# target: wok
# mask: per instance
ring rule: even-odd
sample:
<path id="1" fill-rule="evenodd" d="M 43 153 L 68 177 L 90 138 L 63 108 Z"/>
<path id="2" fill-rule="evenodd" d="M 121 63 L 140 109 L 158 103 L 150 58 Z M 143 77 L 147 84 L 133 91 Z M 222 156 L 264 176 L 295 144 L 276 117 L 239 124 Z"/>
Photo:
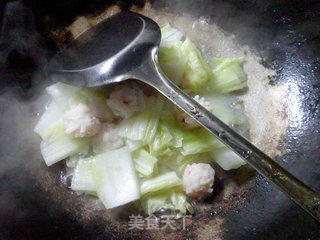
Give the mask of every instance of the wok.
<path id="1" fill-rule="evenodd" d="M 30 1 L 1 1 L 0 83 L 0 238 L 5 239 L 300 239 L 320 239 L 320 225 L 262 177 L 253 173 L 248 166 L 236 171 L 226 173 L 218 170 L 219 177 L 215 195 L 199 205 L 197 212 L 187 230 L 173 231 L 149 231 L 131 230 L 127 228 L 129 208 L 122 215 L 117 209 L 107 212 L 89 196 L 79 196 L 69 191 L 65 184 L 63 164 L 58 164 L 48 169 L 43 162 L 39 150 L 39 140 L 32 131 L 39 112 L 47 100 L 43 93 L 44 88 L 50 83 L 40 75 L 42 68 L 53 54 L 72 39 L 68 26 L 79 16 L 96 17 L 112 5 L 116 1 L 83 1 L 71 0 L 43 1 L 34 0 Z M 179 0 L 175 1 L 151 1 L 151 8 L 157 11 L 164 11 L 174 15 L 188 14 L 196 19 L 205 16 L 204 21 L 217 24 L 228 34 L 234 34 L 237 41 L 241 44 L 250 46 L 261 58 L 261 64 L 276 71 L 276 75 L 267 84 L 271 86 L 283 85 L 287 90 L 288 106 L 284 117 L 288 117 L 288 126 L 278 145 L 280 154 L 275 158 L 279 163 L 316 190 L 320 191 L 320 136 L 319 132 L 320 66 L 320 3 L 316 1 L 208 1 Z M 142 1 L 123 1 L 118 3 L 121 9 L 143 10 L 146 3 Z M 236 184 L 226 199 L 224 193 L 228 184 Z M 280 128 L 275 124 L 274 131 Z"/>

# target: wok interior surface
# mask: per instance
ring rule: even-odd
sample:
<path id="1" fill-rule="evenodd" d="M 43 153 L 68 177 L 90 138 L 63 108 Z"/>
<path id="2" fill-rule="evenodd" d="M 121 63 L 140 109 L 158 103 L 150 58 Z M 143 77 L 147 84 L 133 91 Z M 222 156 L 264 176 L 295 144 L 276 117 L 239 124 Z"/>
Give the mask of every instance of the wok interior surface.
<path id="1" fill-rule="evenodd" d="M 43 162 L 39 150 L 39 140 L 32 130 L 38 118 L 37 114 L 47 100 L 43 93 L 44 88 L 49 84 L 41 75 L 41 69 L 57 49 L 73 39 L 70 33 L 61 30 L 70 25 L 77 16 L 95 17 L 117 1 L 84 1 L 72 0 L 43 1 L 33 0 L 29 1 L 2 1 L 0 51 L 0 123 L 0 238 L 7 239 L 198 239 L 320 239 L 320 225 L 310 217 L 272 185 L 259 175 L 239 185 L 239 192 L 234 194 L 233 199 L 224 199 L 218 194 L 201 204 L 190 226 L 185 231 L 128 231 L 126 226 L 127 218 L 118 214 L 117 209 L 108 214 L 95 199 L 70 193 L 59 177 L 63 175 L 63 163 L 47 168 Z M 188 14 L 196 18 L 205 17 L 206 20 L 216 24 L 229 34 L 234 34 L 237 41 L 254 49 L 262 58 L 262 64 L 276 71 L 276 77 L 269 80 L 269 85 L 283 84 L 287 88 L 289 125 L 281 141 L 281 155 L 275 158 L 279 163 L 316 190 L 320 191 L 320 128 L 319 124 L 320 74 L 320 1 L 209 1 L 178 0 L 174 1 L 151 1 L 152 9 L 166 11 L 174 15 Z M 241 183 L 241 174 L 251 174 L 250 168 L 242 168 L 239 172 L 221 173 L 221 182 L 226 179 L 236 179 L 236 183 Z M 119 3 L 121 8 L 143 9 L 144 4 L 151 4 L 141 1 L 124 1 Z M 224 186 L 217 184 L 217 192 Z"/>

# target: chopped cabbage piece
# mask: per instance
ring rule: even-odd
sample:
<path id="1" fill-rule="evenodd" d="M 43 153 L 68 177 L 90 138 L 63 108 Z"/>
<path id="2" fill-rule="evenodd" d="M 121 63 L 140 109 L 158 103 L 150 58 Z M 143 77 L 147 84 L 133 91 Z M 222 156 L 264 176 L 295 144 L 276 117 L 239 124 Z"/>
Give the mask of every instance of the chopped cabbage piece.
<path id="1" fill-rule="evenodd" d="M 151 153 L 157 155 L 155 154 L 159 153 L 168 147 L 172 145 L 173 145 L 173 137 L 170 132 L 169 128 L 164 124 L 159 124 L 154 140 L 151 142 L 150 147 L 150 151 Z"/>
<path id="2" fill-rule="evenodd" d="M 183 134 L 183 142 L 182 149 L 181 153 L 185 156 L 192 154 L 195 154 L 209 152 L 216 148 L 217 148 L 217 146 L 218 140 L 212 135 L 204 129 L 196 129 L 192 130 L 186 131 Z"/>
<path id="3" fill-rule="evenodd" d="M 144 145 L 142 141 L 138 141 L 127 139 L 125 141 L 125 146 L 127 146 L 130 151 L 131 152 L 132 152 L 138 149 Z"/>
<path id="4" fill-rule="evenodd" d="M 203 89 L 205 85 L 209 78 L 208 74 L 210 70 L 208 65 L 203 59 L 200 52 L 188 37 L 182 43 L 183 34 L 176 29 L 172 28 L 170 25 L 166 25 L 161 29 L 162 37 L 160 45 L 158 57 L 159 63 L 161 67 L 164 72 L 168 77 L 170 79 L 178 85 L 188 90 L 191 90 L 197 92 Z"/>
<path id="5" fill-rule="evenodd" d="M 115 130 L 119 133 L 119 136 L 135 141 L 143 141 L 144 138 L 146 134 L 146 129 L 149 122 L 153 120 L 154 119 L 148 119 L 143 113 L 134 116 L 130 118 L 122 120 L 118 125 Z"/>
<path id="6" fill-rule="evenodd" d="M 228 93 L 237 90 L 241 90 L 247 86 L 247 77 L 243 69 L 243 59 L 237 58 L 213 58 L 212 61 L 213 68 L 211 74 L 211 86 L 213 92 L 221 94 Z"/>
<path id="7" fill-rule="evenodd" d="M 102 125 L 102 129 L 99 135 L 96 136 L 93 140 L 93 151 L 96 153 L 101 153 L 105 151 L 108 151 L 120 148 L 125 145 L 124 139 L 120 136 L 119 135 L 117 130 L 115 124 L 110 124 L 106 123 Z"/>
<path id="8" fill-rule="evenodd" d="M 183 43 L 181 47 L 181 50 L 183 54 L 187 61 L 186 70 L 185 68 L 184 76 L 184 80 L 182 83 L 183 88 L 192 90 L 196 92 L 198 92 L 202 90 L 205 86 L 209 78 L 208 74 L 209 68 L 208 64 L 204 61 L 199 50 L 196 47 L 188 37 Z"/>
<path id="9" fill-rule="evenodd" d="M 196 154 L 209 152 L 218 147 L 219 141 L 206 130 L 200 128 L 187 130 L 180 126 L 175 119 L 172 112 L 164 111 L 162 114 L 158 129 L 154 139 L 149 146 L 150 150 L 150 153 L 156 156 L 166 156 L 166 158 L 175 158 L 174 156 L 178 157 L 177 154 L 183 154 L 180 157 Z"/>
<path id="10" fill-rule="evenodd" d="M 148 214 L 150 215 L 161 210 L 167 210 L 178 211 L 177 218 L 188 213 L 186 212 L 192 213 L 194 212 L 192 207 L 190 203 L 187 201 L 186 196 L 180 189 L 177 189 L 173 188 L 172 190 L 156 192 L 154 193 L 148 194 L 142 197 L 141 202 L 142 209 Z"/>
<path id="11" fill-rule="evenodd" d="M 56 102 L 51 102 L 48 106 L 43 114 L 39 120 L 37 124 L 34 129 L 34 132 L 38 134 L 43 139 L 45 139 L 48 133 L 51 129 L 54 126 L 61 120 L 63 113 L 63 112 Z"/>
<path id="12" fill-rule="evenodd" d="M 135 164 L 135 168 L 141 175 L 145 177 L 150 175 L 153 173 L 156 166 L 157 160 L 157 158 L 148 153 L 146 150 L 142 149 L 138 149 L 132 153 L 133 160 Z"/>
<path id="13" fill-rule="evenodd" d="M 122 148 L 103 153 L 94 157 L 95 160 L 92 166 L 92 173 L 97 194 L 100 199 L 107 209 L 108 209 L 123 205 L 136 200 L 140 199 L 140 192 L 139 185 L 134 167 L 130 153 L 127 147 Z"/>
<path id="14" fill-rule="evenodd" d="M 58 82 L 46 88 L 47 93 L 48 93 L 53 101 L 56 102 L 61 109 L 64 110 L 68 109 L 70 107 L 69 103 L 69 99 L 75 95 L 73 94 L 75 94 L 81 90 L 81 88 L 72 86 L 59 82 Z"/>
<path id="15" fill-rule="evenodd" d="M 46 138 L 42 141 L 40 145 L 41 153 L 45 162 L 49 166 L 53 164 L 70 156 L 80 152 L 85 148 L 86 144 L 88 144 L 86 140 L 80 139 L 74 139 L 70 138 L 64 133 L 63 128 L 61 122 L 55 125 L 57 126 L 52 127 Z"/>
<path id="16" fill-rule="evenodd" d="M 181 42 L 177 42 L 176 44 L 169 47 L 160 47 L 158 55 L 158 60 L 161 67 L 161 68 L 168 78 L 178 85 L 181 85 L 181 82 L 183 78 L 186 67 L 187 62 L 181 50 L 181 46 L 182 44 Z"/>
<path id="17" fill-rule="evenodd" d="M 176 44 L 176 43 L 181 41 L 183 37 L 183 34 L 178 30 L 174 28 L 172 28 L 170 24 L 168 24 L 161 28 L 161 38 L 160 47 L 171 47 L 171 46 Z"/>
<path id="18" fill-rule="evenodd" d="M 163 101 L 158 97 L 150 97 L 148 100 L 148 105 L 144 111 L 122 121 L 120 123 L 117 127 L 117 130 L 120 136 L 136 141 L 142 141 L 145 145 L 152 141 L 155 135 L 158 126 L 159 118 L 162 109 Z"/>
<path id="19" fill-rule="evenodd" d="M 236 125 L 240 125 L 245 124 L 246 120 L 243 114 L 241 114 L 230 107 L 230 103 L 228 103 L 226 99 L 222 97 L 213 95 L 212 94 L 207 96 L 206 95 L 206 100 L 209 102 L 212 107 L 212 111 L 215 116 L 216 116 L 226 124 L 230 126 Z"/>
<path id="20" fill-rule="evenodd" d="M 175 172 L 169 172 L 151 179 L 146 180 L 142 183 L 140 188 L 141 194 L 146 194 L 146 193 L 158 191 L 164 189 L 168 189 L 172 187 L 179 186 L 181 186 L 181 180 L 180 180 Z"/>
<path id="21" fill-rule="evenodd" d="M 243 165 L 247 164 L 246 163 L 243 159 L 227 147 L 222 147 L 211 152 L 211 154 L 215 162 L 226 171 L 239 168 L 240 167 Z"/>
<path id="22" fill-rule="evenodd" d="M 76 191 L 80 191 L 95 192 L 96 188 L 92 174 L 92 168 L 95 161 L 95 158 L 90 158 L 86 159 L 81 159 L 78 161 L 73 174 L 71 185 L 71 189 Z"/>
<path id="23" fill-rule="evenodd" d="M 76 154 L 71 156 L 66 160 L 66 166 L 69 168 L 74 168 L 76 167 L 79 160 L 79 156 L 80 155 Z"/>
<path id="24" fill-rule="evenodd" d="M 172 191 L 171 194 L 171 201 L 175 209 L 179 211 L 178 216 L 178 217 L 182 215 L 186 215 L 187 213 L 188 212 L 192 214 L 194 213 L 194 211 L 191 205 L 187 200 L 186 196 L 183 192 L 177 191 L 176 192 Z"/>
<path id="25" fill-rule="evenodd" d="M 143 211 L 149 215 L 150 215 L 154 213 L 163 209 L 172 209 L 174 204 L 170 203 L 170 197 L 168 193 L 169 192 L 158 192 L 158 193 L 150 195 L 150 194 L 147 195 L 142 197 L 141 200 L 141 204 Z"/>
<path id="26" fill-rule="evenodd" d="M 113 119 L 113 115 L 110 109 L 106 103 L 106 92 L 102 90 L 97 90 L 89 88 L 82 89 L 82 88 L 72 86 L 62 83 L 56 83 L 46 88 L 47 93 L 49 94 L 51 98 L 63 111 L 69 109 L 72 105 L 76 105 L 80 103 L 87 104 L 92 111 L 94 115 L 99 118 L 106 121 L 110 121 Z"/>

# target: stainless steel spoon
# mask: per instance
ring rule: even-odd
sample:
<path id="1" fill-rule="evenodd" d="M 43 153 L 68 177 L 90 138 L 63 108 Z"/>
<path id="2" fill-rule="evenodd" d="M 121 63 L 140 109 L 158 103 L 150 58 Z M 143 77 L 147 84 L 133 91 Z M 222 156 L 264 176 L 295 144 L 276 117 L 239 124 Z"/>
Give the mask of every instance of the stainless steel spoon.
<path id="1" fill-rule="evenodd" d="M 101 86 L 131 79 L 137 79 L 155 88 L 193 118 L 246 161 L 260 173 L 275 184 L 295 202 L 316 219 L 320 222 L 320 195 L 291 174 L 252 144 L 238 134 L 186 94 L 167 78 L 160 68 L 157 59 L 157 54 L 161 36 L 160 28 L 154 21 L 144 16 L 130 12 L 122 12 L 100 23 L 81 35 L 67 48 L 59 52 L 49 63 L 46 69 L 49 77 L 55 82 L 59 81 L 74 85 L 85 87 Z"/>

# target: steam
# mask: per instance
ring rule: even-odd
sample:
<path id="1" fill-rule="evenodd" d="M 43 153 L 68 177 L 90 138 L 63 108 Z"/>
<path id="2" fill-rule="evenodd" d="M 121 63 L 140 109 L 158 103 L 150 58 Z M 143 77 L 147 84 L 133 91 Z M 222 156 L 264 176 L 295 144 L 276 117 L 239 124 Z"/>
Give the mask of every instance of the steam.
<path id="1" fill-rule="evenodd" d="M 46 61 L 46 51 L 40 43 L 40 36 L 37 32 L 35 28 L 34 17 L 30 9 L 26 7 L 19 1 L 14 1 L 12 2 L 8 2 L 5 8 L 4 13 L 3 24 L 1 30 L 1 43 L 2 47 L 0 51 L 1 55 L 1 62 L 3 63 L 8 58 L 9 54 L 15 51 L 19 54 L 23 56 L 27 56 L 34 61 L 37 66 L 43 65 Z"/>
<path id="2" fill-rule="evenodd" d="M 9 185 L 20 181 L 22 185 L 27 184 L 26 178 L 29 178 L 28 174 L 36 172 L 41 165 L 39 149 L 39 140 L 33 132 L 33 127 L 37 119 L 37 113 L 39 109 L 43 108 L 43 101 L 39 101 L 40 97 L 45 81 L 42 81 L 40 76 L 41 68 L 45 63 L 47 58 L 47 51 L 42 46 L 40 42 L 40 36 L 35 29 L 34 20 L 32 12 L 19 1 L 7 2 L 4 12 L 3 23 L 1 28 L 0 43 L 0 113 L 0 182 L 3 177 L 8 176 L 13 178 Z M 4 189 L 11 189 L 7 185 Z"/>

